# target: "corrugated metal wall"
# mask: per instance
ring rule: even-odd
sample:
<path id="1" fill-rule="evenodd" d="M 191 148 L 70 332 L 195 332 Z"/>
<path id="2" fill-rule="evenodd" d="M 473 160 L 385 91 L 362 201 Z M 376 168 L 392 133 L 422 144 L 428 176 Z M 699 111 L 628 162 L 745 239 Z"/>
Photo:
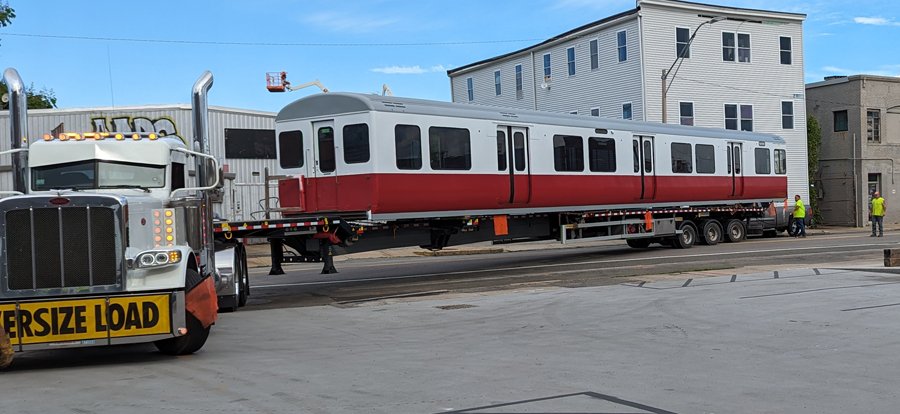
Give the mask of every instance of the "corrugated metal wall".
<path id="1" fill-rule="evenodd" d="M 236 178 L 225 182 L 222 202 L 213 204 L 217 215 L 232 220 L 263 219 L 264 181 L 265 168 L 274 175 L 277 159 L 225 159 L 224 129 L 229 128 L 252 129 L 274 129 L 274 113 L 252 111 L 218 107 L 210 107 L 209 111 L 211 150 L 213 155 L 232 172 L 236 174 Z M 30 139 L 34 141 L 57 128 L 69 132 L 111 131 L 122 132 L 163 132 L 189 140 L 192 135 L 192 123 L 189 105 L 156 106 L 46 110 L 31 110 L 28 114 L 28 128 Z M 1 156 L 0 161 L 0 190 L 11 190 L 12 178 L 8 170 L 10 156 Z M 0 114 L 0 150 L 10 149 L 8 111 Z M 271 189 L 273 195 L 272 204 L 277 206 L 277 187 L 273 185 Z"/>

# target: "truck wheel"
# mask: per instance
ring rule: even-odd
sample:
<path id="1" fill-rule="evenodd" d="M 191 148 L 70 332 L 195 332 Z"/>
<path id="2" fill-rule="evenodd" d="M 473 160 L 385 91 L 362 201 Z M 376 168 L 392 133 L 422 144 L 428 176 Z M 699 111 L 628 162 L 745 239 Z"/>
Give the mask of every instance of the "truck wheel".
<path id="1" fill-rule="evenodd" d="M 202 348 L 208 338 L 210 331 L 210 327 L 203 328 L 202 324 L 190 313 L 186 311 L 186 327 L 188 331 L 186 335 L 157 341 L 154 344 L 160 352 L 170 355 L 182 355 L 191 354 Z M 189 268 L 186 275 L 186 287 L 194 288 L 202 279 L 197 271 Z"/>
<path id="2" fill-rule="evenodd" d="M 250 293 L 250 287 L 248 266 L 247 261 L 246 250 L 242 248 L 240 256 L 240 267 L 241 271 L 240 286 L 238 301 L 238 306 L 241 307 L 245 306 L 248 300 Z"/>
<path id="3" fill-rule="evenodd" d="M 721 225 L 718 221 L 710 219 L 703 222 L 701 226 L 702 229 L 701 238 L 702 243 L 710 246 L 718 244 L 723 238 L 723 231 Z"/>
<path id="4" fill-rule="evenodd" d="M 681 235 L 676 236 L 674 240 L 674 246 L 678 248 L 683 249 L 689 248 L 693 246 L 697 239 L 698 234 L 696 226 L 692 223 L 688 221 L 684 221 L 680 227 L 682 231 Z"/>
<path id="5" fill-rule="evenodd" d="M 734 219 L 727 221 L 725 233 L 726 240 L 730 242 L 738 242 L 744 240 L 746 237 L 746 230 L 744 224 L 741 220 Z"/>
<path id="6" fill-rule="evenodd" d="M 651 243 L 649 239 L 626 239 L 626 241 L 627 245 L 633 248 L 647 248 L 650 244 Z"/>

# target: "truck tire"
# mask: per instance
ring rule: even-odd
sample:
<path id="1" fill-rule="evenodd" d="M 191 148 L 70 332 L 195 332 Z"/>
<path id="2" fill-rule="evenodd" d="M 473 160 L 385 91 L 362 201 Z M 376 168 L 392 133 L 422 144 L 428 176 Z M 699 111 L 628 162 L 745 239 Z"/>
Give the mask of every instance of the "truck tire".
<path id="1" fill-rule="evenodd" d="M 726 223 L 725 234 L 725 239 L 729 242 L 738 242 L 744 240 L 746 237 L 746 229 L 742 220 L 732 219 Z"/>
<path id="2" fill-rule="evenodd" d="M 186 322 L 187 334 L 177 337 L 156 341 L 154 344 L 160 352 L 170 355 L 182 355 L 191 354 L 202 348 L 208 338 L 210 331 L 210 327 L 203 328 L 202 324 L 190 313 L 186 311 Z M 197 271 L 192 269 L 188 269 L 186 275 L 186 287 L 192 288 L 198 284 L 202 279 Z"/>
<path id="3" fill-rule="evenodd" d="M 684 221 L 680 226 L 680 230 L 682 230 L 682 233 L 674 238 L 674 246 L 681 249 L 691 248 L 695 243 L 698 236 L 698 232 L 696 226 L 692 222 L 688 221 Z"/>
<path id="4" fill-rule="evenodd" d="M 250 294 L 250 288 L 249 275 L 246 251 L 242 246 L 240 251 L 239 268 L 241 269 L 240 288 L 238 299 L 238 306 L 242 307 L 246 305 Z"/>
<path id="5" fill-rule="evenodd" d="M 646 248 L 650 245 L 651 241 L 648 239 L 626 239 L 626 241 L 627 245 L 633 248 Z"/>
<path id="6" fill-rule="evenodd" d="M 721 224 L 717 220 L 711 219 L 702 222 L 701 227 L 701 234 L 700 241 L 704 244 L 712 246 L 717 244 L 723 240 L 723 230 Z"/>

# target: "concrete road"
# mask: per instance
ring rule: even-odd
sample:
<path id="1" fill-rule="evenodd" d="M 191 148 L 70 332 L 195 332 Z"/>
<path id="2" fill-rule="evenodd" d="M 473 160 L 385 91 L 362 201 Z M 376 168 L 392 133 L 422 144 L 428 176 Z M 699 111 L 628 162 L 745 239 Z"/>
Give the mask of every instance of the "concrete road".
<path id="1" fill-rule="evenodd" d="M 894 413 L 900 400 L 895 382 L 900 368 L 900 278 L 890 274 L 841 270 L 777 268 L 771 271 L 702 278 L 691 273 L 634 283 L 578 288 L 545 287 L 369 302 L 353 305 L 283 308 L 222 314 L 208 345 L 197 355 L 175 358 L 164 357 L 143 346 L 20 354 L 12 370 L 1 374 L 3 413 L 201 413 L 205 412 L 286 413 Z"/>

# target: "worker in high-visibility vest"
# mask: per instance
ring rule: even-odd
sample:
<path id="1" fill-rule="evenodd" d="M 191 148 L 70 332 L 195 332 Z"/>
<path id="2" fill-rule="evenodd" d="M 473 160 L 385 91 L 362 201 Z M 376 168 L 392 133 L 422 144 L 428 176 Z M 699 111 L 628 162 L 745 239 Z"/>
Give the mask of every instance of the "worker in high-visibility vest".
<path id="1" fill-rule="evenodd" d="M 800 195 L 795 195 L 795 206 L 793 212 L 793 217 L 795 222 L 797 226 L 797 231 L 794 236 L 799 237 L 806 238 L 805 225 L 806 209 L 804 204 L 801 199 Z"/>
<path id="2" fill-rule="evenodd" d="M 872 226 L 872 232 L 871 237 L 876 237 L 876 224 L 878 229 L 878 237 L 883 237 L 883 220 L 886 209 L 886 204 L 884 198 L 881 197 L 880 193 L 876 191 L 873 194 L 870 207 L 870 211 Z"/>

